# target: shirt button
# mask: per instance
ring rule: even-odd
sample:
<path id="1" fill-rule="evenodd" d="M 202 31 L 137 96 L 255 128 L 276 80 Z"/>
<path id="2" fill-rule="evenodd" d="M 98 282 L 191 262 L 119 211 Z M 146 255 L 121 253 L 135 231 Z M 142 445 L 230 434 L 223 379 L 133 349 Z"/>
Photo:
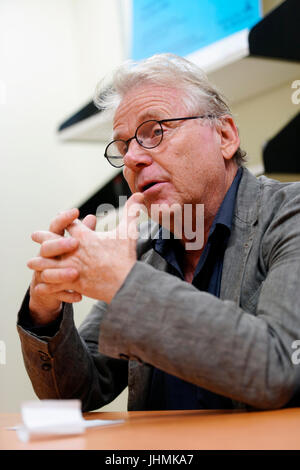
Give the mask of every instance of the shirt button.
<path id="1" fill-rule="evenodd" d="M 50 367 L 52 367 L 50 363 L 43 363 L 41 367 L 43 369 L 41 370 L 48 371 L 52 368 Z"/>
<path id="2" fill-rule="evenodd" d="M 50 360 L 50 356 L 46 353 L 45 353 L 42 351 L 38 351 L 39 353 L 40 359 L 43 361 L 48 361 Z"/>
<path id="3" fill-rule="evenodd" d="M 123 359 L 128 360 L 129 358 L 129 356 L 125 354 L 121 353 L 119 355 L 120 360 L 121 359 Z"/>
<path id="4" fill-rule="evenodd" d="M 136 356 L 132 356 L 131 359 L 138 362 L 138 363 L 142 365 L 143 364 L 145 363 L 140 359 L 140 358 Z"/>

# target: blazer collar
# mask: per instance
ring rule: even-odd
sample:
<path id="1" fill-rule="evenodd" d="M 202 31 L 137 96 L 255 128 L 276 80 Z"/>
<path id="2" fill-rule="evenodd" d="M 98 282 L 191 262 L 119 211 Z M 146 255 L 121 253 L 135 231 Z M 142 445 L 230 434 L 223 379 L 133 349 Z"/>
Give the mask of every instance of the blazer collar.
<path id="1" fill-rule="evenodd" d="M 250 224 L 254 223 L 257 219 L 260 205 L 261 193 L 261 185 L 259 179 L 250 172 L 247 168 L 243 168 L 243 172 L 242 176 L 238 190 L 236 201 L 234 216 L 245 223 Z"/>
<path id="2" fill-rule="evenodd" d="M 235 301 L 239 306 L 240 300 L 242 283 L 247 260 L 249 256 L 257 226 L 256 222 L 258 218 L 259 211 L 261 203 L 261 190 L 262 186 L 260 180 L 258 179 L 245 168 L 244 168 L 237 195 L 231 233 L 228 242 L 224 257 L 222 275 L 220 297 L 222 299 L 229 299 Z"/>

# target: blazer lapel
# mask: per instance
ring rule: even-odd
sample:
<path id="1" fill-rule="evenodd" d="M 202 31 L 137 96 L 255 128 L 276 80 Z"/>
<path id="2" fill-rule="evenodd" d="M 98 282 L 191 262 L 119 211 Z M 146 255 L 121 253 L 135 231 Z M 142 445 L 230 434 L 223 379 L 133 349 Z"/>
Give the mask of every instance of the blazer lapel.
<path id="1" fill-rule="evenodd" d="M 232 224 L 232 229 L 224 257 L 221 285 L 220 299 L 231 299 L 239 304 L 240 300 L 242 280 L 247 260 L 252 244 L 256 228 L 256 224 L 261 197 L 260 184 L 259 180 L 246 169 L 244 167 L 242 178 L 238 190 L 234 214 Z"/>

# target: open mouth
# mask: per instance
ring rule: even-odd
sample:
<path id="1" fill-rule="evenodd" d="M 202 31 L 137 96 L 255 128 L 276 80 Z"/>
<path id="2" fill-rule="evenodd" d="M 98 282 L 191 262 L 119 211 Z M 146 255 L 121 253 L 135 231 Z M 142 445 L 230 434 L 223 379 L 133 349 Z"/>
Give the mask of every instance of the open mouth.
<path id="1" fill-rule="evenodd" d="M 144 192 L 153 186 L 157 184 L 157 182 L 153 182 L 149 183 L 144 186 L 143 185 L 142 192 Z"/>

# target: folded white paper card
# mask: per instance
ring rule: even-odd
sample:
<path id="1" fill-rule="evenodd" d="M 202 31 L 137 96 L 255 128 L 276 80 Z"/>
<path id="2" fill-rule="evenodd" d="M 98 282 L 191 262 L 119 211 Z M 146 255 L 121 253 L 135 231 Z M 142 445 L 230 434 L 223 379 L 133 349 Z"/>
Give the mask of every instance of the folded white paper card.
<path id="1" fill-rule="evenodd" d="M 122 423 L 124 420 L 84 420 L 81 411 L 81 404 L 80 400 L 43 400 L 26 402 L 21 405 L 22 425 L 15 428 L 21 441 L 26 442 L 33 438 L 54 435 L 67 435 L 82 434 L 87 427 L 100 426 Z"/>

